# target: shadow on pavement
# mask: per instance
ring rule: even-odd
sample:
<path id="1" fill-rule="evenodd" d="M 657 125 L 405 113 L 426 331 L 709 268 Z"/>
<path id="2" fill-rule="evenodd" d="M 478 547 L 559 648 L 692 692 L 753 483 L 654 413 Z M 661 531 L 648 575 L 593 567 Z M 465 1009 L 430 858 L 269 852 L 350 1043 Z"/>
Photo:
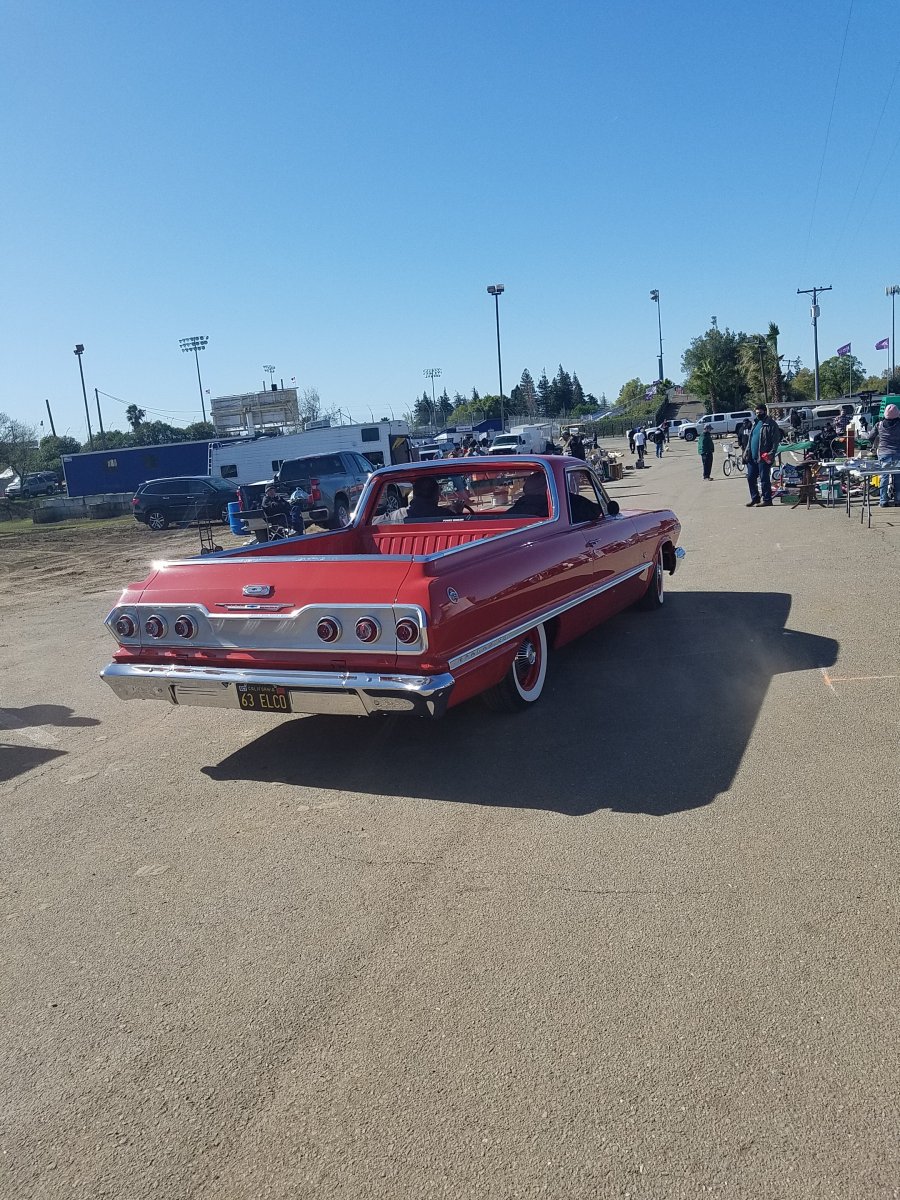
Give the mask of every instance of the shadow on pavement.
<path id="1" fill-rule="evenodd" d="M 72 708 L 61 705 L 46 704 L 15 708 L 0 708 L 0 728 L 15 729 L 48 725 L 70 728 L 100 725 L 100 721 L 94 718 L 74 716 Z"/>
<path id="2" fill-rule="evenodd" d="M 14 778 L 63 755 L 64 751 L 46 748 L 30 746 L 16 746 L 4 744 L 0 746 L 0 782 L 7 782 Z"/>
<path id="3" fill-rule="evenodd" d="M 553 656 L 543 697 L 536 708 L 518 716 L 496 717 L 476 700 L 451 711 L 442 721 L 430 722 L 400 717 L 361 719 L 314 716 L 282 723 L 203 773 L 217 780 L 242 780 L 492 806 L 551 810 L 574 818 L 602 808 L 663 816 L 707 805 L 731 786 L 773 675 L 830 666 L 836 662 L 838 643 L 832 639 L 786 629 L 791 597 L 780 593 L 670 593 L 663 609 L 653 614 L 624 613 Z"/>

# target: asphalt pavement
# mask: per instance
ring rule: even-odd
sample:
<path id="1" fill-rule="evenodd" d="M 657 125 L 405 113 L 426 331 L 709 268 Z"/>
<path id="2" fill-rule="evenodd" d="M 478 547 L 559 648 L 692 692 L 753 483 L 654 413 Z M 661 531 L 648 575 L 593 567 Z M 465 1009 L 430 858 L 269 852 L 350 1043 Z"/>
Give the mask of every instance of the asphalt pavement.
<path id="1" fill-rule="evenodd" d="M 543 701 L 522 716 L 496 716 L 472 702 L 437 722 L 311 717 L 279 719 L 117 700 L 97 678 L 113 647 L 101 623 L 116 594 L 108 587 L 28 596 L 28 639 L 14 618 L 4 618 L 2 692 L 3 937 L 0 1194 L 13 1200 L 343 1198 L 831 1198 L 868 1200 L 900 1196 L 898 1029 L 898 510 L 875 511 L 872 530 L 839 509 L 747 509 L 744 479 L 722 477 L 718 442 L 712 483 L 704 483 L 695 446 L 677 445 L 609 489 L 622 506 L 674 508 L 687 553 L 658 613 L 628 612 L 552 657 Z"/>

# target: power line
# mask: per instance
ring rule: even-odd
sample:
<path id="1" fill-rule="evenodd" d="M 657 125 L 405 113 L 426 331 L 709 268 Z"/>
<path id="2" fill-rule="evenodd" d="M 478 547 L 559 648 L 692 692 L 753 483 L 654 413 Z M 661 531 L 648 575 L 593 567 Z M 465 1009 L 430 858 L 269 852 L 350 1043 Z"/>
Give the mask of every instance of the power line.
<path id="1" fill-rule="evenodd" d="M 174 417 L 179 419 L 183 419 L 194 415 L 193 410 L 160 410 L 138 405 L 145 412 L 155 416 L 166 417 Z M 112 399 L 125 407 L 130 407 L 133 402 L 128 401 L 100 390 L 100 394 L 107 398 Z"/>
<path id="2" fill-rule="evenodd" d="M 900 58 L 898 58 L 893 73 L 878 120 L 872 134 L 862 167 L 848 207 L 842 227 L 835 244 L 832 259 L 836 256 L 848 224 L 853 207 L 868 166 L 877 138 L 900 68 Z"/>
<path id="3" fill-rule="evenodd" d="M 837 94 L 853 6 L 854 0 L 850 0 L 848 15 L 843 38 L 839 63 L 836 76 L 831 105 L 815 192 L 812 206 L 802 269 L 806 266 L 819 193 L 821 185 Z"/>

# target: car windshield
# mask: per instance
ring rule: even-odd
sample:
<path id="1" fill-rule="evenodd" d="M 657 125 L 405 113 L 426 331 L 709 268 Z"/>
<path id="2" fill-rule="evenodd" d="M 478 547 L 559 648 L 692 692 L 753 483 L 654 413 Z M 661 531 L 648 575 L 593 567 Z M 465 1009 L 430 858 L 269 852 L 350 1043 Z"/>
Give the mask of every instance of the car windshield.
<path id="1" fill-rule="evenodd" d="M 512 469 L 508 466 L 492 469 L 487 460 L 479 460 L 471 472 L 464 469 L 463 460 L 453 460 L 460 465 L 443 473 L 431 472 L 407 478 L 388 477 L 380 481 L 374 505 L 369 511 L 375 513 L 373 523 L 409 523 L 417 521 L 451 521 L 512 518 L 532 521 L 550 516 L 551 504 L 546 473 L 540 466 L 526 464 Z"/>

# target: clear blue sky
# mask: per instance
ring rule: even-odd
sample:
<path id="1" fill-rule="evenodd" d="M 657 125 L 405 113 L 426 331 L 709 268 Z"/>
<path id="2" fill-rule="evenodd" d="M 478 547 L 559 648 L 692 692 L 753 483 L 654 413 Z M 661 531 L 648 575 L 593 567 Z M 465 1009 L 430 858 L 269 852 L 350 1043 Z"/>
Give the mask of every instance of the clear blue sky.
<path id="1" fill-rule="evenodd" d="M 849 340 L 869 372 L 885 367 L 873 343 L 891 332 L 886 284 L 899 283 L 900 5 L 891 0 L 713 3 L 502 0 L 207 3 L 9 0 L 2 39 L 2 411 L 37 424 L 49 397 L 59 433 L 86 436 L 74 343 L 83 343 L 86 384 L 182 424 L 200 418 L 194 358 L 179 351 L 179 337 L 206 333 L 202 380 L 213 395 L 257 389 L 266 363 L 362 419 L 405 411 L 426 386 L 423 368 L 440 366 L 448 392 L 497 392 L 494 306 L 485 286 L 502 281 L 501 326 L 505 391 L 528 369 L 577 371 L 585 390 L 614 399 L 624 380 L 656 377 L 657 324 L 649 289 L 660 289 L 666 373 L 679 381 L 681 352 L 711 321 L 749 332 L 779 323 L 783 353 L 813 363 L 808 301 L 796 288 L 833 284 L 821 303 L 821 358 Z M 125 428 L 123 407 L 104 398 L 105 423 Z"/>

